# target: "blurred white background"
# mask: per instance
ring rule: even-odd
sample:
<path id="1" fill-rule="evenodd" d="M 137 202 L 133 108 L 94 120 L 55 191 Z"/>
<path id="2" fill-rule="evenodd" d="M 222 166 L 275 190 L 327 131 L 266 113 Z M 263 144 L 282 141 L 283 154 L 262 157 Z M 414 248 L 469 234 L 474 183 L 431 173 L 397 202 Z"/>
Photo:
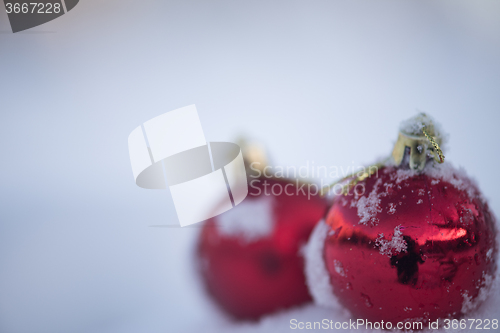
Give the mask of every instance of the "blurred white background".
<path id="1" fill-rule="evenodd" d="M 196 228 L 149 228 L 157 224 L 178 224 L 169 191 L 142 190 L 134 184 L 128 156 L 127 137 L 136 126 L 164 112 L 195 103 L 208 141 L 233 141 L 238 134 L 247 134 L 266 144 L 275 164 L 300 166 L 311 160 L 318 165 L 350 166 L 367 164 L 391 151 L 399 122 L 422 110 L 433 115 L 450 135 L 446 160 L 463 167 L 478 181 L 494 212 L 500 214 L 499 132 L 500 116 L 500 1 L 383 1 L 168 1 L 82 0 L 72 11 L 58 19 L 24 32 L 12 34 L 2 5 L 0 9 L 0 333 L 117 332 L 193 332 L 200 328 L 218 330 L 226 323 L 205 299 L 191 269 L 189 257 Z"/>

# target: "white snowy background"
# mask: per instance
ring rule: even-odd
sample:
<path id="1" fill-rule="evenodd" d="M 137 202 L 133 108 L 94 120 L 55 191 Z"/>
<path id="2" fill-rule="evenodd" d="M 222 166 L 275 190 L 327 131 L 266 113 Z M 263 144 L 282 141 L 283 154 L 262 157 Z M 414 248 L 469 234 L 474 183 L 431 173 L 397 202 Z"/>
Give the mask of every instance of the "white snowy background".
<path id="1" fill-rule="evenodd" d="M 231 141 L 244 132 L 266 143 L 275 164 L 300 166 L 311 160 L 317 165 L 353 166 L 368 163 L 390 152 L 399 122 L 422 110 L 432 114 L 451 135 L 446 160 L 462 166 L 478 181 L 494 212 L 500 216 L 500 130 L 500 1 L 383 1 L 169 1 L 83 0 L 71 11 L 57 20 L 24 32 L 12 34 L 2 5 L 0 11 L 0 333 L 215 332 L 290 332 L 289 320 L 346 319 L 341 314 L 310 305 L 263 319 L 261 323 L 239 325 L 229 322 L 205 297 L 189 264 L 196 228 L 153 228 L 149 225 L 177 224 L 176 214 L 168 191 L 141 190 L 134 184 L 128 156 L 127 136 L 136 126 L 164 112 L 196 103 L 207 140 Z M 496 289 L 477 317 L 500 319 L 500 294 Z"/>

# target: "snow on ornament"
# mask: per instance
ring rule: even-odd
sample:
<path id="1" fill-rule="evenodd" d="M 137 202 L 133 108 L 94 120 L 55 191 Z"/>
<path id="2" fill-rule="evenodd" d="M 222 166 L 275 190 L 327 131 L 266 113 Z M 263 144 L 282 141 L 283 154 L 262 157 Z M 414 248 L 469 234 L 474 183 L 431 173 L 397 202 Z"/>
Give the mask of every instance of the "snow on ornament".
<path id="1" fill-rule="evenodd" d="M 391 158 L 345 180 L 342 194 L 335 196 L 325 220 L 318 224 L 306 249 L 306 273 L 309 287 L 316 302 L 321 305 L 338 306 L 337 302 L 349 310 L 355 318 L 388 322 L 395 326 L 398 322 L 415 321 L 426 323 L 441 318 L 459 318 L 472 312 L 486 299 L 497 269 L 497 229 L 495 219 L 477 186 L 462 170 L 456 169 L 446 162 L 440 148 L 445 134 L 426 114 L 421 114 L 402 124 Z"/>
<path id="2" fill-rule="evenodd" d="M 264 177 L 264 173 L 256 171 L 254 167 L 246 170 L 249 177 L 249 193 L 246 199 L 233 209 L 206 221 L 199 236 L 196 253 L 199 265 L 199 271 L 207 291 L 223 310 L 236 319 L 257 319 L 264 315 L 286 308 L 298 305 L 312 300 L 305 282 L 304 269 L 304 260 L 299 251 L 307 241 L 315 225 L 325 214 L 327 207 L 326 200 L 318 195 L 309 196 L 305 193 L 295 190 L 297 183 L 289 179 Z M 241 143 L 247 168 L 252 161 L 260 160 L 258 168 L 262 169 L 265 165 L 262 155 Z"/>

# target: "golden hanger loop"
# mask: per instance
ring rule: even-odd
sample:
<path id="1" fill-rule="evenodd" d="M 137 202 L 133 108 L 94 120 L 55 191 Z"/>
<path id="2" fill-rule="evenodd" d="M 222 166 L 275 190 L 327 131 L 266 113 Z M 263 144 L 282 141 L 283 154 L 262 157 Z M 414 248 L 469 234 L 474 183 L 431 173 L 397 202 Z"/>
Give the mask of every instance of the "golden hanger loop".
<path id="1" fill-rule="evenodd" d="M 438 156 L 439 159 L 436 159 L 436 155 L 434 155 L 436 161 L 441 164 L 442 163 L 444 162 L 445 157 L 443 153 L 438 144 L 431 135 L 430 136 L 424 126 L 422 129 L 422 131 L 423 133 L 433 146 L 435 151 L 437 152 Z"/>

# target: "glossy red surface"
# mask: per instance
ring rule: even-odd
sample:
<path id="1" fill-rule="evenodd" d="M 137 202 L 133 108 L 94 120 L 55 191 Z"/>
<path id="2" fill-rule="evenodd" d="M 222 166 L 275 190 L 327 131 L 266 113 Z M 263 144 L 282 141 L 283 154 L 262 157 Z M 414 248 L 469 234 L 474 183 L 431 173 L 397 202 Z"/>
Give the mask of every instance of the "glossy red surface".
<path id="1" fill-rule="evenodd" d="M 237 319 L 256 319 L 271 312 L 303 303 L 311 300 L 305 281 L 303 270 L 303 259 L 299 252 L 302 245 L 306 243 L 313 228 L 326 212 L 326 201 L 316 196 L 308 198 L 302 194 L 297 195 L 289 185 L 288 193 L 294 192 L 294 196 L 280 195 L 272 195 L 269 187 L 266 192 L 271 195 L 265 196 L 264 186 L 271 186 L 275 184 L 288 185 L 289 181 L 270 179 L 260 179 L 260 182 L 254 182 L 249 194 L 245 200 L 253 200 L 273 197 L 273 219 L 274 229 L 268 236 L 249 243 L 240 237 L 222 234 L 215 224 L 218 217 L 213 218 L 206 222 L 200 236 L 197 253 L 200 265 L 200 271 L 208 291 L 220 306 L 228 313 Z M 261 189 L 261 194 L 257 196 L 257 188 Z M 277 186 L 275 192 L 279 193 Z M 265 180 L 269 185 L 264 185 Z"/>
<path id="2" fill-rule="evenodd" d="M 352 189 L 347 196 L 337 196 L 326 220 L 332 231 L 325 241 L 324 258 L 333 288 L 341 303 L 349 309 L 355 317 L 376 321 L 390 321 L 394 324 L 406 320 L 416 320 L 423 321 L 446 317 L 459 318 L 462 314 L 465 293 L 474 303 L 485 283 L 485 276 L 494 276 L 496 265 L 495 221 L 487 206 L 480 198 L 478 190 L 467 179 L 456 177 L 450 182 L 463 181 L 462 186 L 470 189 L 472 199 L 464 188 L 460 190 L 450 183 L 421 174 L 407 178 L 398 176 L 396 168 L 387 167 L 360 184 L 365 186 L 364 198 L 373 195 L 381 200 L 373 208 L 373 213 L 366 224 L 359 224 L 361 217 L 358 213 L 358 198 Z M 398 252 L 396 242 L 390 243 L 398 229 L 401 233 L 407 250 Z"/>

